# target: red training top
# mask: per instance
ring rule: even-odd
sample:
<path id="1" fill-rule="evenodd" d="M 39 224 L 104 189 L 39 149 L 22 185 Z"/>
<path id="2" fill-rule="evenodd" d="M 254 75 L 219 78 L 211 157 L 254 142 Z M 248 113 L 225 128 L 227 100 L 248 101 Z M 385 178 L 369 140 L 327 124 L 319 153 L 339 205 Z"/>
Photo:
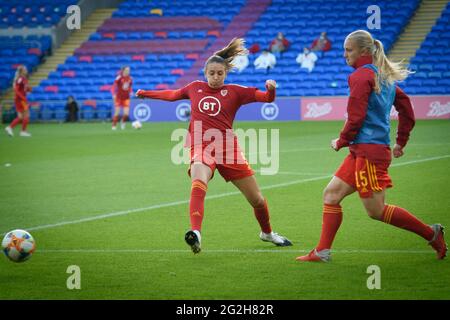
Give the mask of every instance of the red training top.
<path id="1" fill-rule="evenodd" d="M 347 107 L 348 118 L 337 142 L 338 149 L 348 146 L 353 141 L 361 128 L 365 119 L 367 112 L 369 97 L 373 90 L 375 83 L 375 75 L 374 71 L 368 68 L 360 68 L 367 64 L 372 64 L 372 56 L 361 56 L 352 67 L 358 69 L 349 76 L 348 82 L 350 90 L 350 94 Z M 400 146 L 404 147 L 409 139 L 409 135 L 415 124 L 415 118 L 411 102 L 408 96 L 396 85 L 396 93 L 394 102 L 394 106 L 398 113 L 399 122 L 398 126 L 396 142 Z M 371 144 L 354 144 L 350 146 L 350 151 L 359 156 L 363 156 L 373 161 L 391 160 L 390 149 L 383 145 Z"/>
<path id="2" fill-rule="evenodd" d="M 115 93 L 117 101 L 118 100 L 126 100 L 130 99 L 130 94 L 132 91 L 132 78 L 129 76 L 118 75 L 115 80 L 112 88 L 112 92 L 113 96 Z"/>
<path id="3" fill-rule="evenodd" d="M 26 93 L 31 91 L 31 89 L 28 85 L 28 81 L 26 77 L 20 75 L 14 84 L 15 99 L 15 103 L 27 102 Z"/>

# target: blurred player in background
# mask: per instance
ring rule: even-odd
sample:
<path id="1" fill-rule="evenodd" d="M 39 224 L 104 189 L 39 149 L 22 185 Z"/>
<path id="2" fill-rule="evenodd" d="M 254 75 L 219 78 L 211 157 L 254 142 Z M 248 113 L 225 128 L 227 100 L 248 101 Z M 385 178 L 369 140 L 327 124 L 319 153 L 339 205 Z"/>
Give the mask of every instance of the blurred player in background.
<path id="1" fill-rule="evenodd" d="M 392 104 L 397 109 L 399 120 L 396 142 L 391 153 L 397 158 L 402 156 L 411 131 L 416 123 L 410 99 L 394 82 L 405 79 L 410 72 L 399 64 L 389 61 L 385 55 L 382 43 L 374 39 L 368 31 L 358 30 L 348 34 L 344 44 L 344 56 L 348 65 L 356 69 L 349 78 L 350 95 L 347 108 L 348 118 L 339 138 L 331 141 L 331 147 L 337 151 L 344 147 L 349 147 L 350 153 L 345 159 L 325 189 L 323 199 L 323 217 L 322 232 L 319 243 L 308 255 L 296 258 L 300 261 L 329 261 L 331 257 L 331 246 L 342 220 L 342 209 L 340 203 L 347 196 L 357 191 L 368 215 L 372 218 L 415 233 L 425 239 L 437 253 L 437 258 L 442 259 L 446 256 L 447 246 L 444 240 L 443 228 L 440 224 L 426 225 L 405 209 L 394 205 L 385 204 L 385 190 L 393 186 L 388 171 L 391 161 L 390 137 L 390 115 Z"/>
<path id="2" fill-rule="evenodd" d="M 231 131 L 236 112 L 242 105 L 254 102 L 272 102 L 275 98 L 275 81 L 267 80 L 265 85 L 268 90 L 264 92 L 254 88 L 230 84 L 225 85 L 224 81 L 228 73 L 233 67 L 232 61 L 236 56 L 248 53 L 244 46 L 244 40 L 235 38 L 224 48 L 216 52 L 205 63 L 204 72 L 207 82 L 201 81 L 195 81 L 180 89 L 174 90 L 152 91 L 138 90 L 136 94 L 139 98 L 150 98 L 171 101 L 186 99 L 191 99 L 191 119 L 188 139 L 191 150 L 190 168 L 188 172 L 191 177 L 190 217 L 191 229 L 185 234 L 185 239 L 195 254 L 201 251 L 201 229 L 204 213 L 204 202 L 209 182 L 212 178 L 216 169 L 227 182 L 231 181 L 242 193 L 254 209 L 254 213 L 261 227 L 260 240 L 271 242 L 278 246 L 288 246 L 292 245 L 288 239 L 273 232 L 270 223 L 267 202 L 260 191 L 253 172 L 238 145 L 237 138 Z M 212 153 L 207 153 L 210 142 L 201 141 L 197 141 L 196 137 L 203 137 L 207 129 L 215 129 L 221 133 L 224 140 L 231 137 L 231 146 L 224 146 L 225 156 L 216 149 Z M 229 161 L 230 155 L 233 161 Z"/>
<path id="3" fill-rule="evenodd" d="M 14 79 L 13 84 L 15 96 L 15 104 L 17 116 L 5 130 L 10 137 L 14 136 L 13 128 L 17 125 L 22 122 L 22 129 L 19 136 L 26 137 L 31 137 L 31 134 L 27 131 L 27 127 L 29 122 L 29 107 L 26 95 L 32 90 L 28 85 L 28 81 L 27 77 L 28 73 L 26 66 L 21 65 L 17 68 Z"/>
<path id="4" fill-rule="evenodd" d="M 121 129 L 124 130 L 129 116 L 130 96 L 132 92 L 132 79 L 130 75 L 130 67 L 126 66 L 121 68 L 119 75 L 115 79 L 112 89 L 112 93 L 114 102 L 114 115 L 112 121 L 112 130 L 116 130 L 117 123 L 119 120 L 120 110 L 122 109 Z"/>

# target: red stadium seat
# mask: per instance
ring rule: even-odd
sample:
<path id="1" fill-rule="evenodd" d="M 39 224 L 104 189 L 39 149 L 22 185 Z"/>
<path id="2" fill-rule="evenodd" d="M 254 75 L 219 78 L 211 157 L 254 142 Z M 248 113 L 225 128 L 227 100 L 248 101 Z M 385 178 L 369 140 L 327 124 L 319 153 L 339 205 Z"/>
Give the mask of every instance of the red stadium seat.
<path id="1" fill-rule="evenodd" d="M 92 61 L 92 56 L 91 56 L 85 55 L 87 56 L 79 56 L 78 61 L 88 62 L 91 63 Z"/>
<path id="2" fill-rule="evenodd" d="M 62 74 L 63 77 L 67 77 L 74 78 L 76 76 L 76 72 L 72 70 L 65 70 L 67 71 L 63 71 Z"/>
<path id="3" fill-rule="evenodd" d="M 169 89 L 169 86 L 167 84 L 161 83 L 162 84 L 158 84 L 156 87 L 157 90 L 165 90 Z"/>
<path id="4" fill-rule="evenodd" d="M 173 69 L 171 72 L 171 74 L 176 75 L 184 75 L 184 70 L 182 69 Z"/>
<path id="5" fill-rule="evenodd" d="M 44 89 L 45 92 L 51 92 L 58 93 L 59 89 L 58 86 L 46 86 Z"/>

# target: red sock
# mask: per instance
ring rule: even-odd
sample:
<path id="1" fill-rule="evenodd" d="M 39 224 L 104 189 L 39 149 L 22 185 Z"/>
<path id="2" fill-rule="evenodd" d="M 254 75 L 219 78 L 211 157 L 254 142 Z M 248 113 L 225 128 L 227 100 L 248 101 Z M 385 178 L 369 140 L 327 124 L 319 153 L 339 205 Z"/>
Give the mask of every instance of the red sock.
<path id="1" fill-rule="evenodd" d="M 114 116 L 113 118 L 112 125 L 115 126 L 116 126 L 117 123 L 119 119 L 119 116 Z"/>
<path id="2" fill-rule="evenodd" d="M 128 115 L 123 115 L 122 119 L 122 123 L 125 123 L 128 119 Z"/>
<path id="3" fill-rule="evenodd" d="M 22 124 L 22 131 L 26 131 L 28 123 L 29 123 L 29 118 L 27 117 L 23 119 Z"/>
<path id="4" fill-rule="evenodd" d="M 258 208 L 254 208 L 254 212 L 256 219 L 257 219 L 262 231 L 265 233 L 271 233 L 272 231 L 270 223 L 270 218 L 267 204 L 267 200 L 265 198 L 263 206 Z"/>
<path id="5" fill-rule="evenodd" d="M 10 128 L 13 128 L 22 121 L 19 117 L 17 117 L 10 123 L 9 127 L 10 125 Z"/>
<path id="6" fill-rule="evenodd" d="M 204 213 L 204 201 L 206 194 L 207 189 L 207 185 L 203 181 L 199 180 L 194 180 L 192 183 L 190 202 L 190 215 L 191 229 L 201 231 L 201 227 L 203 219 Z"/>
<path id="7" fill-rule="evenodd" d="M 330 249 L 336 234 L 341 224 L 343 218 L 342 207 L 339 205 L 323 204 L 323 218 L 322 231 L 319 243 L 315 250 L 320 251 L 324 249 Z"/>
<path id="8" fill-rule="evenodd" d="M 385 205 L 383 212 L 382 218 L 381 220 L 386 223 L 415 233 L 420 236 L 429 241 L 433 238 L 434 232 L 432 228 L 422 222 L 413 215 L 403 208 L 392 205 Z"/>

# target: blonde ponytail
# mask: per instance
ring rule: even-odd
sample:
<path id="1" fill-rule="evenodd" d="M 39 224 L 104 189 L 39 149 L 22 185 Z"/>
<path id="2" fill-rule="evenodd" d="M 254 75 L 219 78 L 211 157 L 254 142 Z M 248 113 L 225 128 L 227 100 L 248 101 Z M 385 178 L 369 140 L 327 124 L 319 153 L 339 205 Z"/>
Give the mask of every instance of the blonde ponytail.
<path id="1" fill-rule="evenodd" d="M 22 74 L 26 67 L 23 65 L 19 65 L 16 70 L 13 82 L 15 84 L 19 78 Z"/>
<path id="2" fill-rule="evenodd" d="M 374 39 L 370 33 L 364 30 L 356 30 L 348 35 L 346 39 L 351 39 L 361 51 L 365 51 L 373 56 L 373 64 L 378 68 L 378 72 L 375 77 L 375 85 L 374 89 L 376 93 L 380 93 L 381 89 L 380 87 L 383 83 L 392 84 L 396 81 L 404 81 L 412 72 L 403 66 L 403 61 L 397 62 L 390 61 L 385 54 L 383 45 L 381 41 Z"/>
<path id="3" fill-rule="evenodd" d="M 412 72 L 403 66 L 403 61 L 399 62 L 394 62 L 389 60 L 385 54 L 383 45 L 381 41 L 374 39 L 373 64 L 379 69 L 377 80 L 375 83 L 375 90 L 378 94 L 380 91 L 380 84 L 383 82 L 387 82 L 388 84 L 392 84 L 396 81 L 402 81 L 406 79 Z"/>

